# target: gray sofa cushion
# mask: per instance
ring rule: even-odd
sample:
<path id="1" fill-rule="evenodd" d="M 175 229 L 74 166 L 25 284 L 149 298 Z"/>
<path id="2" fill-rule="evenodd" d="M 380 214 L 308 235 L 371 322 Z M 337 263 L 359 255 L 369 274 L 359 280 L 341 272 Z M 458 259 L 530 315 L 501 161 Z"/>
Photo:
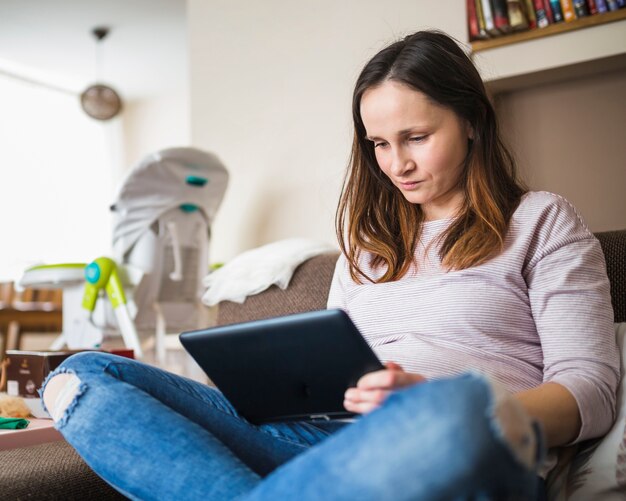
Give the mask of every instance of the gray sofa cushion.
<path id="1" fill-rule="evenodd" d="M 126 500 L 127 498 L 116 491 L 93 472 L 68 443 L 64 441 L 59 441 L 22 448 L 0 451 L 0 498 L 4 500 L 45 500 L 82 501 L 90 499 L 105 500 Z"/>

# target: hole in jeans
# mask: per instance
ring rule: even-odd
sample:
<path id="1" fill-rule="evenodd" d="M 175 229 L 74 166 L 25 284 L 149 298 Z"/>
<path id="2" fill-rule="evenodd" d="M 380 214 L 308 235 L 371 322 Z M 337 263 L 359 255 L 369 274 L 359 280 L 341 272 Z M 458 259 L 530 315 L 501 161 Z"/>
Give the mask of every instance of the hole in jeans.
<path id="1" fill-rule="evenodd" d="M 45 406 L 55 423 L 59 423 L 63 418 L 66 411 L 81 393 L 81 381 L 74 373 L 60 373 L 53 376 L 46 384 L 43 394 L 43 398 Z"/>

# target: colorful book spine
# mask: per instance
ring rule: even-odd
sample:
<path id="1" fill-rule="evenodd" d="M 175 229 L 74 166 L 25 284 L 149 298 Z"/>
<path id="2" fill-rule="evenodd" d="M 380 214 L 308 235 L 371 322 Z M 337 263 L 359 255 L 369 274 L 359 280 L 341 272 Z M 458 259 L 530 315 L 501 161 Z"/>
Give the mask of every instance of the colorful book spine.
<path id="1" fill-rule="evenodd" d="M 622 8 L 626 6 L 626 0 L 616 0 L 618 7 L 618 8 Z"/>
<path id="2" fill-rule="evenodd" d="M 479 38 L 488 38 L 489 36 L 486 29 L 483 12 L 482 11 L 482 0 L 474 0 L 476 15 L 478 23 L 479 31 Z"/>
<path id="3" fill-rule="evenodd" d="M 511 31 L 511 26 L 509 20 L 507 9 L 508 9 L 507 4 L 508 4 L 507 0 L 492 0 L 491 2 L 494 22 L 495 28 L 504 33 Z"/>
<path id="4" fill-rule="evenodd" d="M 616 0 L 607 0 L 607 4 L 609 12 L 610 11 L 614 11 L 619 9 L 619 6 Z"/>
<path id="5" fill-rule="evenodd" d="M 587 0 L 587 4 L 588 10 L 590 15 L 594 15 L 598 13 L 597 5 L 595 0 Z"/>
<path id="6" fill-rule="evenodd" d="M 518 31 L 528 29 L 528 21 L 524 13 L 522 3 L 520 0 L 507 0 L 509 24 L 512 30 Z"/>
<path id="7" fill-rule="evenodd" d="M 562 10 L 560 0 L 549 0 L 551 10 L 554 21 L 554 23 L 558 23 L 563 21 L 564 19 Z"/>
<path id="8" fill-rule="evenodd" d="M 491 35 L 497 36 L 500 33 L 498 29 L 496 29 L 494 21 L 493 12 L 491 7 L 490 0 L 481 0 L 483 17 L 484 17 L 486 31 Z"/>
<path id="9" fill-rule="evenodd" d="M 549 25 L 550 23 L 544 4 L 544 0 L 533 0 L 535 13 L 536 14 L 537 24 L 538 28 L 543 28 Z"/>
<path id="10" fill-rule="evenodd" d="M 596 5 L 598 13 L 604 13 L 608 11 L 608 6 L 606 2 L 606 0 L 595 0 Z"/>
<path id="11" fill-rule="evenodd" d="M 573 0 L 560 0 L 561 9 L 563 14 L 564 19 L 567 23 L 573 21 L 576 19 L 576 15 L 573 4 Z"/>
<path id="12" fill-rule="evenodd" d="M 551 24 L 555 22 L 552 10 L 551 1 L 549 0 L 543 0 L 545 12 L 549 22 Z"/>
<path id="13" fill-rule="evenodd" d="M 490 36 L 486 29 L 486 26 L 484 16 L 482 9 L 482 0 L 475 0 L 476 9 L 477 17 L 479 25 L 479 31 L 482 38 L 489 38 Z"/>
<path id="14" fill-rule="evenodd" d="M 537 21 L 536 14 L 534 8 L 534 0 L 524 0 L 522 5 L 524 12 L 526 18 L 528 22 L 528 28 L 533 29 L 537 28 Z"/>
<path id="15" fill-rule="evenodd" d="M 573 5 L 575 13 L 575 16 L 578 18 L 584 17 L 589 15 L 589 11 L 586 0 L 573 0 Z"/>
<path id="16" fill-rule="evenodd" d="M 478 39 L 480 35 L 476 13 L 476 8 L 474 0 L 467 0 L 466 3 L 467 14 L 468 28 L 470 40 L 474 40 Z"/>

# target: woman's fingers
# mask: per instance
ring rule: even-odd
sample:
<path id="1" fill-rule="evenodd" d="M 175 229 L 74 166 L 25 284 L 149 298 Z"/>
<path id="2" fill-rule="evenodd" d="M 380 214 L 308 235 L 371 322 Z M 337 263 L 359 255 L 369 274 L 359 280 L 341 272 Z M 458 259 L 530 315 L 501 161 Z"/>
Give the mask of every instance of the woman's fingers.
<path id="1" fill-rule="evenodd" d="M 387 369 L 391 370 L 400 371 L 404 371 L 404 369 L 398 364 L 394 362 L 390 361 L 384 364 Z"/>
<path id="2" fill-rule="evenodd" d="M 344 406 L 348 411 L 361 414 L 369 412 L 380 406 L 389 395 L 390 391 L 386 390 L 362 390 L 355 388 L 351 388 L 346 391 L 344 399 Z"/>
<path id="3" fill-rule="evenodd" d="M 419 382 L 423 382 L 426 379 L 417 374 L 407 373 L 398 365 L 392 362 L 388 362 L 386 369 L 369 373 L 363 376 L 357 383 L 357 387 L 361 389 L 385 389 L 392 390 L 401 388 L 412 385 Z"/>
<path id="4" fill-rule="evenodd" d="M 374 403 L 379 405 L 389 396 L 390 392 L 389 390 L 375 389 L 377 390 L 361 390 L 357 388 L 351 388 L 346 391 L 345 396 L 345 400 L 358 403 L 362 402 L 367 403 Z"/>
<path id="5" fill-rule="evenodd" d="M 359 403 L 346 400 L 344 402 L 344 408 L 350 412 L 358 414 L 365 414 L 370 412 L 376 409 L 379 405 L 367 402 L 361 402 Z"/>
<path id="6" fill-rule="evenodd" d="M 344 399 L 344 406 L 348 411 L 363 414 L 371 411 L 380 406 L 386 399 L 392 391 L 418 383 L 425 381 L 424 377 L 420 375 L 405 372 L 400 365 L 393 362 L 387 362 L 384 370 L 377 371 L 369 373 L 362 377 L 357 383 L 357 387 L 348 389 L 345 394 Z"/>

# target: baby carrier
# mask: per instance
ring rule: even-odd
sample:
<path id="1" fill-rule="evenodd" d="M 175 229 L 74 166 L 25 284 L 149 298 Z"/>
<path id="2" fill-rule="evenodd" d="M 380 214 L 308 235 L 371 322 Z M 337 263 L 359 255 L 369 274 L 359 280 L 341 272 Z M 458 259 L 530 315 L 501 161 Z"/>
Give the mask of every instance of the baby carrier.
<path id="1" fill-rule="evenodd" d="M 156 330 L 156 359 L 163 362 L 166 330 L 178 331 L 197 328 L 202 322 L 206 308 L 199 303 L 203 291 L 202 280 L 207 274 L 209 266 L 209 247 L 211 225 L 223 198 L 228 181 L 228 173 L 219 159 L 213 154 L 193 148 L 170 148 L 150 155 L 132 170 L 122 185 L 111 209 L 113 216 L 113 257 L 119 265 L 126 282 L 132 285 L 130 308 L 138 331 Z"/>

